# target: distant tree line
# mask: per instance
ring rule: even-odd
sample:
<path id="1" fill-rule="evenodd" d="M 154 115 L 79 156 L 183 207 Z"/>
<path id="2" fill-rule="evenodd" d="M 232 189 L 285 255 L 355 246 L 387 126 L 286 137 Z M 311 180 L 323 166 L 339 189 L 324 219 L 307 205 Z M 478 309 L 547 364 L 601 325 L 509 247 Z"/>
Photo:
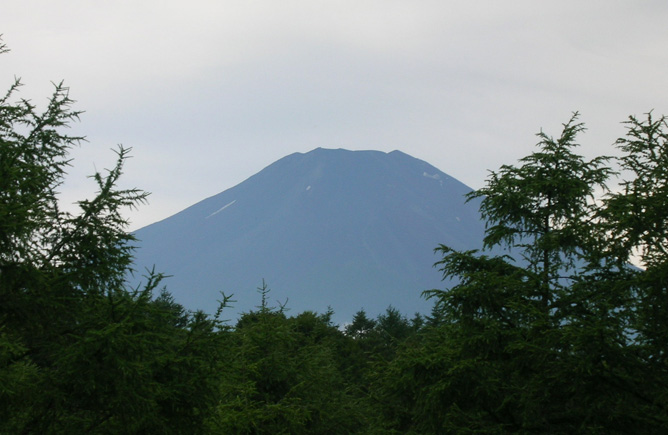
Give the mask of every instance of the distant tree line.
<path id="1" fill-rule="evenodd" d="M 16 96 L 20 86 L 18 79 L 0 99 L 0 433 L 23 434 L 76 433 L 236 434 L 363 433 L 667 433 L 668 429 L 668 140 L 665 117 L 628 118 L 626 136 L 616 141 L 622 157 L 587 160 L 575 153 L 577 135 L 585 128 L 574 114 L 557 139 L 540 132 L 537 150 L 514 165 L 491 173 L 485 187 L 468 195 L 481 200 L 481 212 L 487 223 L 485 251 L 456 251 L 441 244 L 439 269 L 457 284 L 423 293 L 435 303 L 430 314 L 408 318 L 392 306 L 375 318 L 361 310 L 343 327 L 332 322 L 332 313 L 304 312 L 289 316 L 284 308 L 269 306 L 267 284 L 259 286 L 259 306 L 232 323 L 223 320 L 233 299 L 222 294 L 219 311 L 214 316 L 184 310 L 161 285 L 162 274 L 147 271 L 143 286 L 130 289 L 124 280 L 131 268 L 133 239 L 121 210 L 145 202 L 146 192 L 116 187 L 129 151 L 119 147 L 116 167 L 92 177 L 99 187 L 93 198 L 79 201 L 79 214 L 62 211 L 57 196 L 69 163 L 69 150 L 83 139 L 66 135 L 64 130 L 80 113 L 72 110 L 67 88 L 59 84 L 44 111 Z M 608 191 L 614 165 L 622 173 L 622 184 Z"/>

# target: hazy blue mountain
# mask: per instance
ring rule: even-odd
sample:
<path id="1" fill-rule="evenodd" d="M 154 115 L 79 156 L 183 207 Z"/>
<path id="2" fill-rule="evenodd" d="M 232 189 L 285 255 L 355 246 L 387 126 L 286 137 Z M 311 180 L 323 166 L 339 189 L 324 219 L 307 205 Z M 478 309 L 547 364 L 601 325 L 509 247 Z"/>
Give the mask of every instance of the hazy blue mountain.
<path id="1" fill-rule="evenodd" d="M 220 291 L 234 294 L 237 301 L 225 317 L 232 318 L 259 305 L 261 300 L 256 290 L 264 278 L 271 290 L 269 302 L 273 305 L 288 300 L 287 307 L 295 314 L 308 309 L 324 313 L 330 305 L 338 322 L 349 321 L 360 308 L 375 316 L 391 304 L 409 316 L 418 311 L 429 314 L 431 304 L 420 297 L 422 290 L 443 287 L 440 274 L 432 265 L 438 259 L 432 251 L 440 243 L 461 249 L 480 248 L 484 227 L 478 213 L 478 202 L 466 204 L 464 196 L 471 189 L 427 163 L 401 152 L 353 151 L 319 148 L 307 153 L 297 153 L 284 157 L 238 185 L 192 206 L 175 215 L 136 231 L 140 246 L 136 253 L 136 269 L 152 268 L 173 276 L 164 282 L 177 300 L 188 308 L 214 312 Z"/>

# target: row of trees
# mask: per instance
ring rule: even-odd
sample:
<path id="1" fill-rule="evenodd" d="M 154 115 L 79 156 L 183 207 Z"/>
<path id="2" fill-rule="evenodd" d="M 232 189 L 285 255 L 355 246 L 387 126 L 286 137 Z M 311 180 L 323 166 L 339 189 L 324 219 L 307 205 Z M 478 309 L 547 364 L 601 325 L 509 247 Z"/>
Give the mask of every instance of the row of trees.
<path id="1" fill-rule="evenodd" d="M 383 395 L 397 401 L 409 395 L 411 408 L 399 406 L 386 416 L 391 428 L 422 433 L 493 433 L 516 432 L 553 433 L 664 433 L 668 428 L 668 292 L 668 185 L 668 137 L 665 117 L 628 118 L 627 135 L 616 142 L 623 155 L 616 160 L 625 177 L 618 189 L 608 190 L 607 183 L 614 172 L 607 165 L 611 159 L 602 157 L 587 161 L 574 152 L 577 134 L 584 130 L 574 114 L 557 140 L 540 132 L 538 150 L 520 161 L 519 166 L 504 166 L 490 176 L 485 187 L 470 194 L 468 198 L 482 198 L 481 211 L 488 224 L 484 243 L 487 248 L 506 248 L 507 256 L 494 256 L 476 252 L 458 252 L 440 245 L 443 258 L 439 263 L 445 277 L 457 278 L 458 284 L 447 290 L 428 291 L 443 319 L 440 327 L 422 336 L 418 346 L 404 349 L 387 367 Z M 596 196 L 597 188 L 607 193 Z"/>
<path id="2" fill-rule="evenodd" d="M 469 195 L 481 199 L 481 213 L 488 223 L 484 252 L 436 248 L 444 256 L 437 266 L 456 283 L 448 289 L 427 291 L 424 295 L 435 302 L 431 315 L 407 318 L 393 307 L 374 319 L 361 310 L 343 328 L 331 322 L 331 313 L 304 312 L 291 316 L 267 304 L 268 288 L 260 286 L 260 305 L 233 324 L 221 320 L 232 300 L 223 295 L 217 315 L 186 311 L 160 286 L 161 274 L 147 273 L 144 286 L 129 289 L 124 281 L 132 265 L 132 236 L 121 211 L 146 201 L 145 192 L 116 188 L 128 151 L 119 147 L 116 167 L 92 176 L 99 189 L 93 198 L 80 201 L 78 215 L 60 210 L 57 191 L 67 170 L 69 150 L 82 139 L 64 134 L 64 128 L 78 117 L 65 87 L 58 85 L 44 112 L 16 96 L 21 84 L 17 81 L 0 100 L 0 433 L 504 433 L 508 432 L 585 433 L 665 433 L 668 429 L 668 292 L 668 185 L 668 137 L 665 118 L 628 119 L 626 136 L 617 142 L 622 157 L 587 160 L 575 153 L 577 136 L 584 128 L 574 115 L 556 140 L 540 132 L 538 150 L 514 165 L 492 173 L 485 187 Z M 606 190 L 616 164 L 624 177 L 618 189 Z"/>

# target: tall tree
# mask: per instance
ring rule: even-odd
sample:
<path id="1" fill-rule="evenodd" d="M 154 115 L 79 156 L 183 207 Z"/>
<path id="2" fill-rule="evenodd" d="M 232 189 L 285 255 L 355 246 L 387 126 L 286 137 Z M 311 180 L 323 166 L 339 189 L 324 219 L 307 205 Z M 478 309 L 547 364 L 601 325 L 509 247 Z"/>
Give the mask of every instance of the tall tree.
<path id="1" fill-rule="evenodd" d="M 491 172 L 485 187 L 468 195 L 469 199 L 482 198 L 480 209 L 482 217 L 487 220 L 487 229 L 484 241 L 485 248 L 499 246 L 515 251 L 517 255 L 527 262 L 527 269 L 536 274 L 540 287 L 539 298 L 546 312 L 554 301 L 555 291 L 560 285 L 560 278 L 587 253 L 593 228 L 591 221 L 595 211 L 594 195 L 597 188 L 607 189 L 606 182 L 613 171 L 605 165 L 607 157 L 599 157 L 589 161 L 574 153 L 576 136 L 584 130 L 584 124 L 576 122 L 579 114 L 575 113 L 564 127 L 560 137 L 556 140 L 542 132 L 537 135 L 540 139 L 538 146 L 539 150 L 520 160 L 521 167 L 505 165 L 497 172 Z"/>
<path id="2" fill-rule="evenodd" d="M 374 392 L 379 403 L 396 404 L 378 407 L 391 426 L 402 431 L 498 433 L 512 431 L 532 431 L 556 433 L 591 432 L 622 433 L 660 433 L 668 427 L 665 366 L 660 361 L 665 352 L 664 318 L 665 282 L 662 270 L 663 214 L 644 213 L 651 205 L 661 209 L 666 197 L 662 189 L 666 181 L 663 160 L 666 135 L 659 131 L 666 121 L 631 122 L 628 136 L 618 141 L 626 155 L 621 158 L 622 168 L 635 174 L 622 193 L 611 193 L 601 201 L 593 197 L 598 188 L 604 191 L 613 171 L 606 166 L 607 157 L 586 160 L 574 152 L 576 135 L 584 129 L 574 115 L 556 140 L 540 132 L 538 150 L 520 161 L 520 166 L 503 166 L 499 172 L 492 172 L 486 186 L 468 196 L 481 199 L 481 212 L 488 222 L 484 247 L 506 250 L 506 255 L 455 251 L 446 246 L 438 247 L 444 258 L 438 263 L 445 277 L 458 282 L 447 290 L 435 290 L 424 293 L 435 300 L 440 322 L 423 330 L 424 337 L 418 346 L 405 347 L 387 368 Z M 627 262 L 634 252 L 643 252 L 647 270 L 634 269 Z"/>
<path id="3" fill-rule="evenodd" d="M 655 117 L 649 112 L 644 120 L 631 116 L 625 124 L 627 128 L 627 135 L 617 140 L 617 145 L 623 152 L 620 162 L 624 177 L 619 189 L 607 197 L 601 214 L 610 242 L 606 251 L 610 263 L 620 265 L 614 273 L 618 276 L 625 270 L 624 279 L 618 279 L 618 285 L 631 289 L 632 295 L 627 304 L 626 312 L 628 320 L 629 341 L 634 351 L 635 360 L 640 367 L 627 375 L 626 382 L 618 386 L 643 401 L 647 412 L 668 426 L 668 133 L 668 122 L 665 116 Z M 642 269 L 629 270 L 621 265 L 629 261 L 635 261 L 641 265 Z M 637 382 L 641 375 L 644 382 Z"/>
<path id="4" fill-rule="evenodd" d="M 31 102 L 17 97 L 21 84 L 17 79 L 0 100 L 0 301 L 0 433 L 177 433 L 201 431 L 214 402 L 215 383 L 207 382 L 215 371 L 221 324 L 201 314 L 187 314 L 164 297 L 154 300 L 153 291 L 159 284 L 161 275 L 150 273 L 145 286 L 134 289 L 124 287 L 131 263 L 133 237 L 128 231 L 123 209 L 143 203 L 148 195 L 141 190 L 116 188 L 129 150 L 119 147 L 116 165 L 105 173 L 96 173 L 92 177 L 98 189 L 93 198 L 81 200 L 76 214 L 61 210 L 58 200 L 58 192 L 70 163 L 69 151 L 84 138 L 67 135 L 63 130 L 80 115 L 72 107 L 67 88 L 58 83 L 45 109 L 41 112 Z"/>

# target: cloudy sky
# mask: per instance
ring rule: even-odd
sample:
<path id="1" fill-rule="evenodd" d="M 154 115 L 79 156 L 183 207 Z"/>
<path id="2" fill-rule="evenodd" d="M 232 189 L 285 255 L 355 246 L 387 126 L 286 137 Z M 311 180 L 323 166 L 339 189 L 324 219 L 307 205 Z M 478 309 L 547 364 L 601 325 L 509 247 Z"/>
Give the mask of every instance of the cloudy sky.
<path id="1" fill-rule="evenodd" d="M 88 143 L 74 152 L 75 162 L 62 196 L 71 203 L 92 187 L 85 175 L 112 165 L 116 144 L 134 148 L 122 184 L 152 191 L 150 203 L 130 215 L 134 229 L 166 217 L 202 199 L 232 187 L 283 156 L 320 147 L 391 151 L 398 149 L 430 163 L 472 187 L 482 187 L 488 170 L 516 161 L 533 150 L 538 130 L 555 136 L 576 109 L 589 129 L 580 139 L 582 155 L 613 154 L 612 142 L 625 132 L 622 123 L 630 114 L 668 114 L 668 3 L 664 0 L 512 0 L 450 1 L 394 0 L 280 1 L 262 0 L 172 1 L 4 0 L 0 13 L 0 31 L 11 52 L 0 57 L 0 89 L 7 89 L 15 76 L 23 78 L 22 96 L 42 105 L 51 92 L 53 82 L 64 81 L 83 116 L 71 132 L 87 136 Z"/>

